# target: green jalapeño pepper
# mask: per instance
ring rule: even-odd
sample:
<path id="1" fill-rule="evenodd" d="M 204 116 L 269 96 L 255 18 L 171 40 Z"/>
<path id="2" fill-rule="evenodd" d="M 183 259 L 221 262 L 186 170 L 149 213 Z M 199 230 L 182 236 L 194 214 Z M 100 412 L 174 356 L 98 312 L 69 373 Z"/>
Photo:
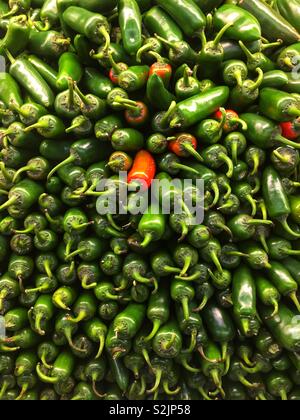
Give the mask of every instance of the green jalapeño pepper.
<path id="1" fill-rule="evenodd" d="M 219 8 L 216 12 L 214 16 L 214 26 L 217 30 L 221 30 L 223 26 L 229 23 L 234 24 L 227 30 L 226 35 L 229 39 L 246 42 L 251 42 L 260 39 L 261 35 L 261 29 L 260 24 L 256 18 L 250 13 L 244 10 L 239 7 L 232 4 L 225 4 Z"/>
<path id="2" fill-rule="evenodd" d="M 191 0 L 156 0 L 157 4 L 169 14 L 175 21 L 180 27 L 183 31 L 188 37 L 199 37 L 206 25 L 206 21 L 205 16 L 200 8 Z"/>
<path id="3" fill-rule="evenodd" d="M 120 0 L 118 3 L 119 23 L 120 25 L 123 43 L 125 49 L 128 54 L 132 56 L 136 54 L 142 44 L 142 19 L 140 10 L 136 0 Z"/>
<path id="4" fill-rule="evenodd" d="M 221 86 L 219 87 L 213 88 L 208 91 L 189 98 L 182 102 L 178 104 L 171 118 L 170 126 L 173 128 L 187 128 L 191 126 L 200 122 L 216 111 L 221 107 L 225 105 L 228 100 L 229 96 L 229 88 L 225 86 Z"/>
<path id="5" fill-rule="evenodd" d="M 66 9 L 63 14 L 63 19 L 65 23 L 77 33 L 84 35 L 88 38 L 93 42 L 97 44 L 102 44 L 103 40 L 105 41 L 107 49 L 110 42 L 110 38 L 109 34 L 110 30 L 110 25 L 105 17 L 100 14 L 94 13 L 81 7 L 71 6 Z"/>
<path id="6" fill-rule="evenodd" d="M 242 334 L 246 336 L 251 336 L 256 335 L 255 327 L 253 324 L 253 320 L 257 318 L 256 301 L 256 288 L 255 281 L 250 271 L 246 266 L 242 266 L 235 271 L 233 281 L 233 296 L 234 313 L 236 318 L 239 319 L 239 323 L 241 330 Z"/>
<path id="7" fill-rule="evenodd" d="M 300 107 L 298 101 L 291 95 L 287 93 L 271 88 L 263 88 L 260 93 L 260 109 L 263 114 L 267 117 L 276 121 L 281 122 L 290 121 L 294 117 L 296 118 L 300 116 Z"/>
<path id="8" fill-rule="evenodd" d="M 177 42 L 183 40 L 183 35 L 181 30 L 168 14 L 158 6 L 155 6 L 146 12 L 143 17 L 143 22 L 150 33 L 154 35 L 155 34 L 172 42 Z"/>

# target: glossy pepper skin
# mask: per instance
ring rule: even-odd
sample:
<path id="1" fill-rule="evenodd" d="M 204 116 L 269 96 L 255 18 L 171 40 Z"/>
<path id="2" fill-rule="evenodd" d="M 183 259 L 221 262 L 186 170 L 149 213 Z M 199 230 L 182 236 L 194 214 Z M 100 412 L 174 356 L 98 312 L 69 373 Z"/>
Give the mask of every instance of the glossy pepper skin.
<path id="1" fill-rule="evenodd" d="M 259 0 L 239 0 L 237 4 L 242 8 L 246 10 L 250 13 L 257 18 L 261 25 L 262 30 L 262 34 L 270 41 L 275 41 L 279 38 L 283 40 L 287 44 L 291 44 L 300 40 L 299 34 L 295 28 L 286 20 L 266 3 Z"/>
<path id="2" fill-rule="evenodd" d="M 191 37 L 195 37 L 199 36 L 201 32 L 204 28 L 206 24 L 205 16 L 201 10 L 193 1 L 187 0 L 176 0 L 172 1 L 168 0 L 165 1 L 161 0 L 157 0 L 158 5 L 164 9 L 175 21 L 180 27 L 187 36 Z M 189 22 L 189 25 L 186 23 Z"/>
<path id="3" fill-rule="evenodd" d="M 218 109 L 226 104 L 229 96 L 229 88 L 224 86 L 220 86 L 212 89 L 205 93 L 201 93 L 178 104 L 172 116 L 170 124 L 171 128 L 187 128 L 197 123 L 206 118 L 213 113 Z M 205 106 L 203 105 L 205 102 Z"/>
<path id="4" fill-rule="evenodd" d="M 159 7 L 155 6 L 146 12 L 143 18 L 143 22 L 151 34 L 157 34 L 161 37 L 166 39 L 172 42 L 183 41 L 183 35 L 181 30 L 179 27 L 166 12 Z"/>
<path id="5" fill-rule="evenodd" d="M 121 30 L 123 42 L 124 47 L 127 53 L 131 56 L 136 55 L 137 51 L 138 51 L 142 44 L 142 19 L 140 10 L 136 0 L 122 0 L 118 2 L 119 22 Z"/>

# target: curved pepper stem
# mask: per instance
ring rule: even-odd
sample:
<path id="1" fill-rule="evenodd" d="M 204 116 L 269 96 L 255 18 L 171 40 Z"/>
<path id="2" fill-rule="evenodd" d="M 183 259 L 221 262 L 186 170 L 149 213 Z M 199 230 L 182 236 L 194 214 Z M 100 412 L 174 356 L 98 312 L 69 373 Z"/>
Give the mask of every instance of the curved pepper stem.
<path id="1" fill-rule="evenodd" d="M 15 196 L 12 197 L 3 204 L 0 207 L 0 211 L 4 210 L 11 206 L 12 205 L 17 201 L 17 197 Z"/>
<path id="2" fill-rule="evenodd" d="M 242 50 L 246 56 L 248 60 L 255 60 L 255 55 L 246 47 L 244 43 L 240 40 L 239 43 L 239 45 Z"/>
<path id="3" fill-rule="evenodd" d="M 44 351 L 41 356 L 41 361 L 44 367 L 50 370 L 51 368 L 52 370 L 53 366 L 48 364 L 46 360 L 46 352 Z"/>
<path id="4" fill-rule="evenodd" d="M 228 29 L 233 26 L 233 23 L 229 22 L 224 26 L 223 27 L 218 33 L 212 42 L 212 43 L 214 47 L 218 47 L 220 43 L 221 40 L 225 34 Z"/>
<path id="5" fill-rule="evenodd" d="M 256 71 L 258 73 L 258 77 L 257 79 L 250 88 L 250 91 L 254 91 L 260 87 L 263 81 L 264 77 L 264 73 L 261 68 L 257 68 Z"/>
<path id="6" fill-rule="evenodd" d="M 277 219 L 282 225 L 283 229 L 288 233 L 296 238 L 300 238 L 300 234 L 292 230 L 292 229 L 289 225 L 287 219 L 288 219 L 288 215 L 284 216 L 283 216 Z"/>
<path id="7" fill-rule="evenodd" d="M 295 291 L 291 293 L 290 292 L 289 296 L 292 301 L 295 305 L 299 313 L 300 313 L 300 303 L 297 296 L 296 291 Z"/>
<path id="8" fill-rule="evenodd" d="M 60 169 L 65 166 L 72 163 L 76 160 L 75 156 L 70 155 L 70 156 L 63 161 L 61 162 L 52 169 L 49 173 L 47 177 L 48 180 Z"/>
<path id="9" fill-rule="evenodd" d="M 36 367 L 36 371 L 38 376 L 43 382 L 51 384 L 57 384 L 59 382 L 59 378 L 57 377 L 50 377 L 45 374 L 42 372 L 40 363 L 38 363 Z"/>
<path id="10" fill-rule="evenodd" d="M 163 382 L 163 389 L 166 394 L 167 395 L 171 396 L 176 395 L 180 392 L 181 389 L 179 385 L 174 391 L 170 390 L 168 381 L 166 380 L 164 381 Z"/>
<path id="11" fill-rule="evenodd" d="M 160 385 L 162 377 L 162 369 L 156 369 L 155 376 L 155 381 L 154 385 L 151 389 L 147 391 L 147 394 L 151 394 L 155 393 L 158 389 Z"/>
<path id="12" fill-rule="evenodd" d="M 147 342 L 152 340 L 158 331 L 161 325 L 161 321 L 159 319 L 155 319 L 153 322 L 153 326 L 152 330 L 148 336 L 144 338 L 144 341 Z"/>
<path id="13" fill-rule="evenodd" d="M 110 36 L 108 32 L 105 27 L 106 26 L 101 26 L 99 29 L 99 34 L 104 38 L 105 42 L 104 47 L 103 45 L 103 50 L 104 52 L 108 51 L 108 50 L 110 46 L 111 41 Z"/>

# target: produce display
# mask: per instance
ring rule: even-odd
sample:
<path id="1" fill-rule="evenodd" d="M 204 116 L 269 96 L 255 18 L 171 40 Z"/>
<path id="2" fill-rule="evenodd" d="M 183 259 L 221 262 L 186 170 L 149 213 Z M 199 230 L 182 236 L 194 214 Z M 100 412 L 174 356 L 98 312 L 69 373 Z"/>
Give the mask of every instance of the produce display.
<path id="1" fill-rule="evenodd" d="M 0 303 L 0 400 L 300 400 L 300 94 L 300 0 L 0 0 Z M 197 224 L 185 196 L 198 207 L 205 214 L 202 222 Z M 99 211 L 114 198 L 116 211 Z M 122 212 L 120 198 L 125 188 L 127 200 Z M 156 181 L 169 181 L 169 189 L 162 189 Z M 150 195 L 156 198 L 158 212 L 148 199 Z"/>

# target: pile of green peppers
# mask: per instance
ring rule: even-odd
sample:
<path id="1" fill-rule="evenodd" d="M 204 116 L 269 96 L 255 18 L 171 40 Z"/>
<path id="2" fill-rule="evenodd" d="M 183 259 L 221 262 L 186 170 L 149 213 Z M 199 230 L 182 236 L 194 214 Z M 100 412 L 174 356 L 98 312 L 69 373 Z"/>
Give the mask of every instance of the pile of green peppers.
<path id="1" fill-rule="evenodd" d="M 300 0 L 107 0 L 0 0 L 0 53 L 6 62 L 0 77 L 0 400 L 300 400 L 300 156 Z M 120 188 L 142 180 L 143 188 L 150 191 L 153 180 L 193 179 L 188 192 L 195 200 L 200 193 L 196 180 L 204 181 L 204 223 L 195 225 L 189 209 L 183 205 L 182 213 L 174 212 L 175 202 L 183 203 L 183 192 L 172 188 L 166 191 L 156 190 L 156 197 L 162 208 L 158 215 L 150 208 L 138 215 L 132 213 L 140 204 L 136 191 L 129 194 L 126 214 L 99 214 L 97 200 L 119 194 Z M 166 199 L 172 202 L 170 215 L 162 210 Z M 109 179 L 109 187 L 99 192 L 98 183 Z M 119 180 L 119 172 L 128 172 L 127 182 Z"/>

